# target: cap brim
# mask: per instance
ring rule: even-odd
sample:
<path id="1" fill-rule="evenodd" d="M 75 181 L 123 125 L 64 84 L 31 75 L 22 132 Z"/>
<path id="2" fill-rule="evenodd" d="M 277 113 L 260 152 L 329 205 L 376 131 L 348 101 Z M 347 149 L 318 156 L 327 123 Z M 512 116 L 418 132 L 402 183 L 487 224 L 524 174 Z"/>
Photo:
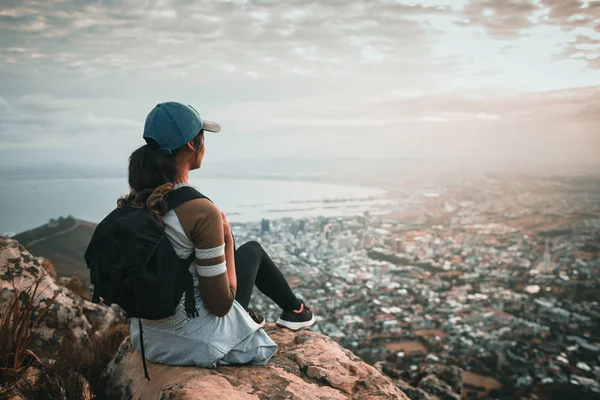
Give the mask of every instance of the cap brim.
<path id="1" fill-rule="evenodd" d="M 215 122 L 206 120 L 201 121 L 203 122 L 202 129 L 207 131 L 214 132 L 216 133 L 221 131 L 221 128 L 219 124 Z"/>

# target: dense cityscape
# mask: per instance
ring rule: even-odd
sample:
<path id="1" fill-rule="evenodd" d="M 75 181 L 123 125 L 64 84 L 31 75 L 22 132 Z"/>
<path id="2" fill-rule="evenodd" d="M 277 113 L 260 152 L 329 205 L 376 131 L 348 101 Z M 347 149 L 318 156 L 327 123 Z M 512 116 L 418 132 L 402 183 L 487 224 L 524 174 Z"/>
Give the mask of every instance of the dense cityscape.
<path id="1" fill-rule="evenodd" d="M 233 227 L 237 243 L 255 239 L 265 247 L 290 280 L 298 294 L 307 299 L 319 317 L 316 329 L 333 338 L 369 363 L 377 365 L 390 375 L 407 381 L 424 365 L 441 364 L 463 368 L 462 397 L 470 398 L 600 398 L 600 183 L 597 179 L 581 177 L 501 179 L 489 176 L 476 180 L 411 190 L 389 191 L 391 209 L 368 212 L 355 217 L 264 220 L 260 223 L 237 224 Z M 278 309 L 262 295 L 256 293 L 251 306 L 272 321 L 277 318 Z"/>

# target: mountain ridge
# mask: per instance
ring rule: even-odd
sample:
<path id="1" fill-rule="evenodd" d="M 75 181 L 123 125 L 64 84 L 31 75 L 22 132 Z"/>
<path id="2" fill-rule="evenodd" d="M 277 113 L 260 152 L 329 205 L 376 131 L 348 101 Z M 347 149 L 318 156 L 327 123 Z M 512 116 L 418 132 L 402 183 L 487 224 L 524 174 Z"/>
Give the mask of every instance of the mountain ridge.
<path id="1" fill-rule="evenodd" d="M 58 278 L 76 276 L 81 279 L 88 280 L 89 275 L 84 258 L 84 254 L 97 224 L 70 216 L 52 219 L 47 223 L 13 236 L 12 238 L 23 244 L 28 251 L 49 260 L 54 265 Z"/>

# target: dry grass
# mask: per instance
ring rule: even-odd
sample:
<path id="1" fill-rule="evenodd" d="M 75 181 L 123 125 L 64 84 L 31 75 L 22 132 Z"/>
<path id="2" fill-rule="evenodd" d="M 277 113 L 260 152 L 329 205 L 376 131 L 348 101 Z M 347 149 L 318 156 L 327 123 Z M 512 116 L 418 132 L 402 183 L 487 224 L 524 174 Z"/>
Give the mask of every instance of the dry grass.
<path id="1" fill-rule="evenodd" d="M 54 302 L 58 292 L 41 307 L 34 307 L 38 302 L 40 279 L 29 287 L 23 290 L 14 289 L 12 297 L 2 312 L 0 319 L 0 398 L 9 398 L 16 396 L 25 400 L 44 399 L 50 400 L 79 399 L 97 400 L 110 398 L 105 389 L 106 383 L 102 374 L 123 340 L 129 333 L 129 324 L 122 324 L 110 328 L 101 335 L 93 336 L 89 342 L 75 345 L 76 341 L 67 335 L 58 349 L 34 348 L 34 330 L 45 318 L 49 308 Z"/>
<path id="2" fill-rule="evenodd" d="M 128 325 L 122 324 L 109 329 L 103 335 L 95 337 L 88 343 L 73 347 L 69 340 L 65 340 L 60 348 L 51 354 L 47 354 L 48 358 L 37 366 L 38 373 L 34 382 L 23 380 L 18 388 L 18 393 L 26 400 L 33 400 L 42 398 L 50 400 L 69 399 L 89 399 L 93 400 L 110 399 L 111 397 L 106 391 L 106 378 L 103 373 L 124 338 L 129 335 Z"/>
<path id="3" fill-rule="evenodd" d="M 31 372 L 30 376 L 25 377 L 18 382 L 16 389 L 16 394 L 24 400 L 34 400 L 38 399 L 53 400 L 86 400 L 91 398 L 89 390 L 89 386 L 84 378 L 68 364 L 54 360 L 43 360 Z"/>
<path id="4" fill-rule="evenodd" d="M 45 305 L 34 320 L 34 305 L 37 299 L 39 287 L 41 280 L 37 279 L 31 286 L 19 291 L 13 284 L 14 292 L 0 320 L 0 393 L 5 392 L 16 383 L 25 369 L 40 359 L 30 347 L 33 329 L 43 320 L 49 308 L 53 304 L 58 292 Z"/>
<path id="5" fill-rule="evenodd" d="M 96 337 L 92 340 L 89 350 L 87 363 L 85 365 L 85 373 L 93 393 L 97 399 L 102 399 L 110 397 L 105 393 L 106 383 L 102 374 L 125 338 L 129 335 L 129 324 L 121 324 L 107 330 L 102 336 Z"/>

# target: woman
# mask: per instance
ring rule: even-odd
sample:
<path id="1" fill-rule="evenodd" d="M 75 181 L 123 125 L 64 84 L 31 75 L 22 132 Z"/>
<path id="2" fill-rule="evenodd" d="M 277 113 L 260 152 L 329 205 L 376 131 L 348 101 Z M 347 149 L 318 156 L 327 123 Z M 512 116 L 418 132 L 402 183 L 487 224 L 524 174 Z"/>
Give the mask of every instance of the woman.
<path id="1" fill-rule="evenodd" d="M 296 297 L 278 268 L 257 242 L 247 242 L 236 250 L 227 217 L 209 199 L 194 199 L 166 212 L 165 195 L 187 184 L 190 171 L 200 168 L 205 152 L 204 131 L 219 132 L 221 127 L 214 122 L 202 120 L 196 110 L 181 103 L 169 102 L 159 104 L 150 112 L 146 120 L 143 136 L 147 143 L 132 153 L 129 164 L 129 183 L 132 193 L 119 200 L 119 208 L 130 205 L 149 208 L 164 224 L 166 233 L 178 256 L 186 260 L 194 252 L 196 259 L 190 267 L 194 280 L 194 291 L 199 317 L 188 319 L 181 302 L 173 316 L 159 320 L 142 320 L 146 358 L 154 362 L 175 365 L 192 365 L 204 367 L 231 364 L 247 364 L 265 365 L 276 351 L 277 346 L 262 329 L 265 322 L 264 317 L 248 309 L 254 285 L 283 309 L 277 324 L 295 330 L 310 326 L 316 321 L 309 308 Z M 131 322 L 131 341 L 137 349 L 141 349 L 138 319 Z"/>

